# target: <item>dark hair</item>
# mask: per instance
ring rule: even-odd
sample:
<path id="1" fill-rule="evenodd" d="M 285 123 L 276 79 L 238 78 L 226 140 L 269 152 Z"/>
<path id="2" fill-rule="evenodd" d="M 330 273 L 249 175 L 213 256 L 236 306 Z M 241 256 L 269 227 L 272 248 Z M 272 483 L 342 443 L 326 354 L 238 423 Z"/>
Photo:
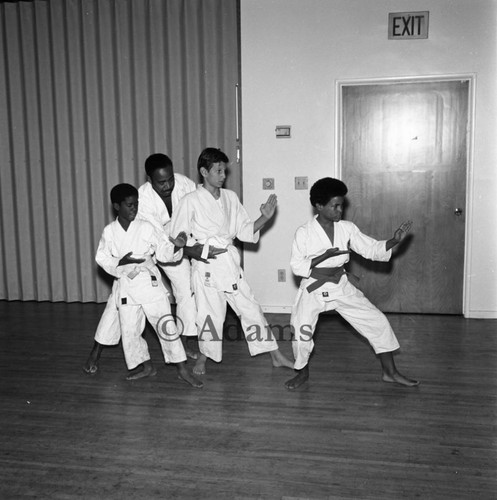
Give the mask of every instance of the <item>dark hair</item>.
<path id="1" fill-rule="evenodd" d="M 123 183 L 115 186 L 111 189 L 110 196 L 112 204 L 119 204 L 123 201 L 130 196 L 134 196 L 138 197 L 138 190 L 133 186 L 129 184 Z"/>
<path id="2" fill-rule="evenodd" d="M 159 153 L 150 155 L 145 162 L 145 170 L 149 178 L 157 170 L 161 168 L 172 168 L 173 166 L 172 160 L 166 155 Z"/>
<path id="3" fill-rule="evenodd" d="M 211 169 L 213 164 L 218 163 L 229 163 L 229 160 L 226 154 L 219 149 L 210 147 L 204 149 L 201 153 L 198 159 L 197 166 L 198 172 L 200 173 L 201 168 L 206 168 L 207 172 Z"/>
<path id="4" fill-rule="evenodd" d="M 341 180 L 328 177 L 326 177 L 315 182 L 311 188 L 310 193 L 310 202 L 315 208 L 316 204 L 325 205 L 334 197 L 339 196 L 344 197 L 347 193 L 348 190 L 346 185 Z"/>

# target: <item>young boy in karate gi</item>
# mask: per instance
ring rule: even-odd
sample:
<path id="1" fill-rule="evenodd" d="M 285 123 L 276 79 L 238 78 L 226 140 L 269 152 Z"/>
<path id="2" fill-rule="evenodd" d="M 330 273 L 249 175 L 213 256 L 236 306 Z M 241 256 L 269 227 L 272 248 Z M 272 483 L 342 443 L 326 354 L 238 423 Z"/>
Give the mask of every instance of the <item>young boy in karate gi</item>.
<path id="1" fill-rule="evenodd" d="M 149 156 L 145 162 L 145 169 L 148 179 L 138 190 L 139 198 L 138 217 L 149 221 L 160 232 L 164 231 L 168 235 L 168 227 L 172 213 L 183 196 L 188 193 L 196 190 L 196 184 L 184 175 L 174 172 L 172 160 L 166 155 L 158 153 Z M 190 266 L 189 259 L 185 257 L 175 262 L 160 265 L 170 281 L 177 306 L 176 311 L 176 316 L 181 322 L 181 336 L 185 339 L 184 346 L 188 357 L 195 359 L 199 356 L 193 344 L 196 339 L 197 333 L 195 322 L 196 309 L 190 282 Z M 113 296 L 115 290 L 112 290 L 96 330 L 94 345 L 87 361 L 83 369 L 86 373 L 93 374 L 98 371 L 98 363 L 104 346 L 117 345 L 121 338 L 118 313 Z"/>
<path id="2" fill-rule="evenodd" d="M 100 240 L 96 255 L 96 262 L 109 274 L 117 278 L 111 297 L 118 310 L 119 322 L 126 364 L 129 370 L 142 366 L 141 377 L 155 375 L 155 370 L 151 364 L 146 341 L 141 337 L 147 318 L 158 336 L 166 363 L 176 363 L 178 378 L 196 387 L 202 387 L 202 383 L 189 373 L 186 367 L 186 355 L 171 312 L 166 289 L 161 279 L 160 272 L 156 265 L 156 259 L 161 262 L 175 261 L 182 258 L 182 248 L 186 243 L 186 236 L 183 232 L 174 239 L 168 238 L 163 231 L 158 232 L 154 226 L 147 221 L 137 218 L 138 206 L 138 189 L 128 184 L 120 184 L 111 189 L 111 201 L 117 213 L 117 219 L 105 227 Z"/>
<path id="3" fill-rule="evenodd" d="M 229 160 L 223 152 L 214 148 L 207 148 L 199 156 L 197 168 L 204 181 L 194 193 L 187 194 L 180 202 L 173 215 L 170 233 L 172 237 L 183 232 L 191 236 L 184 252 L 196 258 L 192 262 L 192 282 L 197 308 L 197 324 L 200 355 L 193 370 L 196 375 L 204 374 L 207 357 L 219 363 L 222 359 L 223 326 L 228 303 L 240 318 L 251 356 L 270 351 L 274 367 L 293 367 L 292 363 L 282 354 L 246 279 L 240 264 L 240 254 L 232 242 L 236 238 L 245 242 L 258 242 L 260 229 L 274 216 L 277 202 L 276 196 L 272 195 L 260 208 L 261 215 L 255 222 L 251 221 L 246 211 L 233 191 L 222 188 L 226 175 L 226 170 Z M 200 258 L 196 253 L 200 247 L 202 252 Z"/>
<path id="4" fill-rule="evenodd" d="M 412 221 L 404 222 L 395 232 L 393 238 L 385 241 L 378 241 L 365 235 L 351 222 L 341 220 L 347 187 L 341 180 L 329 178 L 324 178 L 317 181 L 310 190 L 310 201 L 318 213 L 312 220 L 297 229 L 292 247 L 291 266 L 293 273 L 302 278 L 291 316 L 291 324 L 294 335 L 293 345 L 297 375 L 285 383 L 287 389 L 294 390 L 309 379 L 309 358 L 314 346 L 313 337 L 319 314 L 326 311 L 335 310 L 368 340 L 381 363 L 383 381 L 396 383 L 407 386 L 416 386 L 420 382 L 408 378 L 399 373 L 394 363 L 393 352 L 399 348 L 399 344 L 386 317 L 348 280 L 344 266 L 349 260 L 350 249 L 370 260 L 383 261 L 391 260 L 392 248 L 402 241 L 411 228 Z"/>

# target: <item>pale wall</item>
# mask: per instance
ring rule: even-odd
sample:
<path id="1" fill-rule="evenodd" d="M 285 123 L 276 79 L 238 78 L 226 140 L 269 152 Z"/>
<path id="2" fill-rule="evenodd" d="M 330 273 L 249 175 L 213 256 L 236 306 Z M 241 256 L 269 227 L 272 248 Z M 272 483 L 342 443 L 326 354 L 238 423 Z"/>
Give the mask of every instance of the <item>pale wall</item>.
<path id="1" fill-rule="evenodd" d="M 472 174 L 468 180 L 467 237 L 464 314 L 468 317 L 497 318 L 497 163 L 496 22 L 497 2 L 493 0 L 372 1 L 368 0 L 241 0 L 242 112 L 243 162 L 243 201 L 251 216 L 258 217 L 260 204 L 271 191 L 262 191 L 262 177 L 274 177 L 279 201 L 279 210 L 274 224 L 263 236 L 258 248 L 246 250 L 244 254 L 246 274 L 258 299 L 266 311 L 288 311 L 297 290 L 289 267 L 290 249 L 295 229 L 312 215 L 307 191 L 295 191 L 293 185 L 295 176 L 309 176 L 309 186 L 320 177 L 336 175 L 335 160 L 336 80 L 459 75 L 474 75 L 476 79 L 473 153 L 470 159 Z M 430 11 L 429 40 L 404 41 L 387 39 L 388 12 L 419 11 Z M 275 139 L 275 125 L 292 125 L 292 139 Z M 277 269 L 287 269 L 287 283 L 277 283 Z"/>

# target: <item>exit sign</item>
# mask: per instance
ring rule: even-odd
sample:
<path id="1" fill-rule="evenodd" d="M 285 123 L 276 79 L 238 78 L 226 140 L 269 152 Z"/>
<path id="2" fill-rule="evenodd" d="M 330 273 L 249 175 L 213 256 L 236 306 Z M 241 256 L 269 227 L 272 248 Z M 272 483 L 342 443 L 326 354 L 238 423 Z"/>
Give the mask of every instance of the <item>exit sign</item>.
<path id="1" fill-rule="evenodd" d="M 388 32 L 388 39 L 428 39 L 428 29 L 429 11 L 422 11 L 420 12 L 389 13 Z"/>

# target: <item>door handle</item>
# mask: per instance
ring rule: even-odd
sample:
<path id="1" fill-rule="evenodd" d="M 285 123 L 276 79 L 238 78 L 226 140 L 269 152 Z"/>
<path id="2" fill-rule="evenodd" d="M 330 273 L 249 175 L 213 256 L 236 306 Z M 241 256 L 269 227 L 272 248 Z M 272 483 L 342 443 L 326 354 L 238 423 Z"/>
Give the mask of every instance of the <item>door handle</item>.
<path id="1" fill-rule="evenodd" d="M 454 214 L 457 216 L 461 216 L 463 212 L 463 209 L 459 208 L 455 208 L 454 210 Z"/>

